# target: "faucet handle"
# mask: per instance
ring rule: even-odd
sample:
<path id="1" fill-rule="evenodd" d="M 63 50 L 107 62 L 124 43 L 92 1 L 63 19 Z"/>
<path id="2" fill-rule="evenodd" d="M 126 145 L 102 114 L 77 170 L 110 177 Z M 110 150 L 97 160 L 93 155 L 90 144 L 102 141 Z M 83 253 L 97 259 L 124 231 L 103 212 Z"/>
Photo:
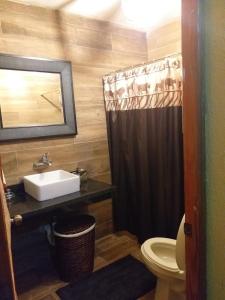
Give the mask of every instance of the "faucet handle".
<path id="1" fill-rule="evenodd" d="M 42 161 L 49 161 L 50 163 L 49 157 L 49 153 L 47 152 L 43 154 L 41 158 Z"/>
<path id="2" fill-rule="evenodd" d="M 34 162 L 33 164 L 33 168 L 36 169 L 45 167 L 53 165 L 52 164 L 52 160 L 50 160 L 48 156 L 50 154 L 47 152 L 45 153 L 44 153 L 38 161 L 39 162 Z"/>
<path id="3" fill-rule="evenodd" d="M 40 160 L 42 162 L 49 165 L 50 167 L 52 163 L 52 160 L 49 159 L 49 153 L 47 152 L 45 153 L 44 153 Z"/>
<path id="4" fill-rule="evenodd" d="M 53 165 L 52 164 L 52 160 L 49 159 L 49 152 L 45 152 L 47 153 L 44 153 L 44 157 L 47 162 L 48 162 L 49 166 Z"/>

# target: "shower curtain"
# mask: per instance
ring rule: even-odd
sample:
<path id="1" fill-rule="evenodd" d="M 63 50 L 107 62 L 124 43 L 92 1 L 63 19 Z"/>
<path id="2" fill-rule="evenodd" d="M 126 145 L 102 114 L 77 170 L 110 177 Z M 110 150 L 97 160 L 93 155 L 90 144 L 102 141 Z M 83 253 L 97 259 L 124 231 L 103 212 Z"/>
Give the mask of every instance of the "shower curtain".
<path id="1" fill-rule="evenodd" d="M 103 77 L 103 82 L 108 134 L 112 177 L 112 181 L 117 187 L 117 192 L 113 202 L 114 222 L 116 230 L 127 230 L 136 235 L 141 243 L 149 237 L 160 236 L 175 238 L 184 210 L 183 187 L 182 117 L 182 79 L 181 56 L 179 55 L 155 62 L 107 75 Z"/>

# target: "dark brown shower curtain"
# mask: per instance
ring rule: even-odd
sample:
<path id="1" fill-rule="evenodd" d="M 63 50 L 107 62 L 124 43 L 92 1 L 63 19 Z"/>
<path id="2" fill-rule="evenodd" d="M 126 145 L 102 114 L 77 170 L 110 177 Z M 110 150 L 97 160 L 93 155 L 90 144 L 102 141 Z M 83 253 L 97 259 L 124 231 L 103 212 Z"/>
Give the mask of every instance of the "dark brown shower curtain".
<path id="1" fill-rule="evenodd" d="M 183 163 L 182 140 L 182 92 L 181 57 L 177 56 L 139 67 L 105 76 L 103 79 L 108 132 L 112 177 L 113 184 L 117 185 L 117 194 L 114 199 L 114 220 L 116 229 L 120 230 L 125 229 L 137 235 L 140 242 L 150 237 L 157 236 L 163 236 L 175 238 L 181 218 L 184 212 L 183 185 Z"/>

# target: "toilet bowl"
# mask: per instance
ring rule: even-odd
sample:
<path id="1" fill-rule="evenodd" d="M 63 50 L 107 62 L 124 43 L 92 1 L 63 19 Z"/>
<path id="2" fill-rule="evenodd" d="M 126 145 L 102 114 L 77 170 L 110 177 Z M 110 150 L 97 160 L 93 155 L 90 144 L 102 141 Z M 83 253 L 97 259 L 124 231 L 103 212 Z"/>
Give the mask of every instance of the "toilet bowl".
<path id="1" fill-rule="evenodd" d="M 155 294 L 155 300 L 186 300 L 185 291 L 185 247 L 184 224 L 185 217 L 184 215 L 180 224 L 177 236 L 177 240 L 166 238 L 162 238 L 158 237 L 149 239 L 144 242 L 141 247 L 141 250 L 144 262 L 147 267 L 157 278 L 157 284 Z"/>

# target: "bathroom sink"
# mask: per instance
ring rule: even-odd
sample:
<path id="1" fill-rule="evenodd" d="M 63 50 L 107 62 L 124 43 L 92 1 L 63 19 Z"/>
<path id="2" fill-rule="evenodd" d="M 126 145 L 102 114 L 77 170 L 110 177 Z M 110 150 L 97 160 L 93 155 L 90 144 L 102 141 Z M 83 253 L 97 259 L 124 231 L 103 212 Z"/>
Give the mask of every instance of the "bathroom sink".
<path id="1" fill-rule="evenodd" d="M 44 172 L 39 174 L 24 176 L 24 184 L 25 192 L 29 194 L 38 201 L 42 201 L 47 200 L 68 194 L 76 192 L 80 190 L 80 176 L 73 174 L 63 170 L 55 170 L 57 171 Z"/>

